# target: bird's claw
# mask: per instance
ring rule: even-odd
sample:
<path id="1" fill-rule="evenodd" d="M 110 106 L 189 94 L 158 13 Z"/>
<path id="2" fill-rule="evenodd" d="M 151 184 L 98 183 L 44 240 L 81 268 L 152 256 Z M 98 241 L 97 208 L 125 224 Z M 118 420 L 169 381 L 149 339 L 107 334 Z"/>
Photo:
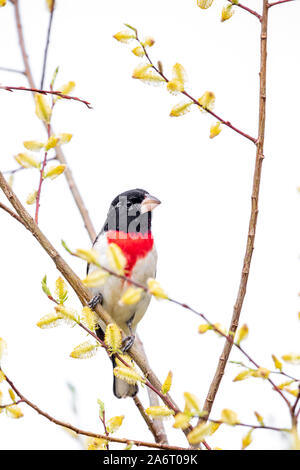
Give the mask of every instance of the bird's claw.
<path id="1" fill-rule="evenodd" d="M 122 342 L 122 352 L 125 353 L 131 348 L 133 344 L 135 339 L 135 335 L 131 335 L 126 337 L 125 337 Z"/>
<path id="2" fill-rule="evenodd" d="M 103 295 L 101 293 L 97 293 L 88 303 L 88 307 L 93 310 L 94 310 L 98 303 L 100 303 L 102 306 L 103 300 Z"/>

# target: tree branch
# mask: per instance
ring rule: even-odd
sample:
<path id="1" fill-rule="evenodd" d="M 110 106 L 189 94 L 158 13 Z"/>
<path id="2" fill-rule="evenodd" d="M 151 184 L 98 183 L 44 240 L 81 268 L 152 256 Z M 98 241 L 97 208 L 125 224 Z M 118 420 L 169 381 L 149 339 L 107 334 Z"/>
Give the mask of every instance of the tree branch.
<path id="1" fill-rule="evenodd" d="M 17 69 L 10 68 L 4 67 L 0 67 L 0 70 L 6 72 L 15 73 L 25 75 L 25 72 Z"/>
<path id="2" fill-rule="evenodd" d="M 98 434 L 82 430 L 68 423 L 58 420 L 52 416 L 42 410 L 36 405 L 30 401 L 21 393 L 10 379 L 4 374 L 7 382 L 13 390 L 20 398 L 19 403 L 23 402 L 36 411 L 36 412 L 55 424 L 63 427 L 69 429 L 77 434 L 83 435 L 87 436 L 106 440 L 112 442 L 127 444 L 133 443 L 135 445 L 139 447 L 145 447 L 168 450 L 188 450 L 188 449 L 180 447 L 141 441 L 135 440 L 134 439 L 116 438 L 109 436 L 105 434 Z M 0 371 L 2 370 L 0 367 Z"/>
<path id="3" fill-rule="evenodd" d="M 256 145 L 256 156 L 251 199 L 251 210 L 247 240 L 246 250 L 243 263 L 243 266 L 239 288 L 229 329 L 229 331 L 234 333 L 237 329 L 242 308 L 246 292 L 251 262 L 254 246 L 258 212 L 259 191 L 260 187 L 262 164 L 264 157 L 263 153 L 264 149 L 265 125 L 266 99 L 266 74 L 267 52 L 268 7 L 267 0 L 263 0 L 263 10 L 261 26 L 260 57 L 261 55 L 260 70 L 259 114 L 259 120 L 258 139 Z M 227 340 L 219 360 L 219 362 L 204 405 L 204 409 L 209 415 L 222 379 L 224 372 L 232 347 L 233 343 Z"/>
<path id="4" fill-rule="evenodd" d="M 200 104 L 198 100 L 193 97 L 187 92 L 185 90 L 180 92 L 180 93 L 188 98 L 196 105 L 203 110 L 234 131 L 249 140 L 256 144 L 257 143 L 257 139 L 249 135 L 243 131 L 239 129 L 233 125 L 229 121 L 224 119 L 209 109 L 206 108 Z M 135 30 L 136 39 L 142 48 L 145 56 L 149 63 L 152 67 L 168 84 L 169 80 L 164 74 L 160 67 L 156 67 L 152 61 L 149 55 L 145 46 L 140 40 L 138 36 L 138 32 Z"/>
<path id="5" fill-rule="evenodd" d="M 286 3 L 291 1 L 295 1 L 293 0 L 282 0 L 280 1 L 279 1 L 271 3 L 268 4 L 268 8 L 270 8 L 276 5 Z"/>
<path id="6" fill-rule="evenodd" d="M 235 1 L 233 0 L 226 0 L 228 1 L 235 6 L 236 6 L 242 9 L 255 16 L 261 21 L 262 18 L 260 14 L 257 12 L 240 3 L 235 3 Z"/>
<path id="7" fill-rule="evenodd" d="M 12 86 L 4 86 L 0 85 L 0 89 L 2 89 L 10 92 L 17 91 L 25 91 L 42 94 L 43 95 L 48 95 L 48 94 L 57 96 L 64 99 L 78 101 L 84 104 L 90 109 L 92 109 L 91 105 L 88 101 L 80 99 L 80 98 L 64 94 L 60 91 L 38 89 L 34 87 L 30 88 L 19 86 L 20 87 Z"/>
<path id="8" fill-rule="evenodd" d="M 47 61 L 49 45 L 50 43 L 50 37 L 52 25 L 53 18 L 55 7 L 55 0 L 53 0 L 52 7 L 50 13 L 48 29 L 47 34 L 46 44 L 44 54 L 43 64 L 41 81 L 40 88 L 43 89 L 44 83 L 45 74 Z"/>

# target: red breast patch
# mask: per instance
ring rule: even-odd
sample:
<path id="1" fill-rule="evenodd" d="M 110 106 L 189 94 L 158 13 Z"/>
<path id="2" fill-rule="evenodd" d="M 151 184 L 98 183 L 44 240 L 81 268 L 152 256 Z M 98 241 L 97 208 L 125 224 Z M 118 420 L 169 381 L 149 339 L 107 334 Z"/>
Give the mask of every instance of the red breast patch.
<path id="1" fill-rule="evenodd" d="M 115 243 L 120 247 L 124 254 L 127 260 L 127 264 L 125 268 L 125 272 L 127 276 L 130 274 L 136 263 L 139 259 L 143 258 L 152 250 L 154 242 L 151 232 L 145 234 L 135 233 L 127 233 L 120 231 L 111 231 L 113 230 L 107 232 L 107 239 L 108 243 Z"/>

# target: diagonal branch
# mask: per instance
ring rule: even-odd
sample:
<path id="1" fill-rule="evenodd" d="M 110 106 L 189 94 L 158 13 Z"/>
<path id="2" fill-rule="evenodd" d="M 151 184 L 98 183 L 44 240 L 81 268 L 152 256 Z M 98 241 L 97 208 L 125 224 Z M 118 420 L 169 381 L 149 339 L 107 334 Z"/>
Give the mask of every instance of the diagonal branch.
<path id="1" fill-rule="evenodd" d="M 265 116 L 266 108 L 266 74 L 267 50 L 268 5 L 267 0 L 263 0 L 263 10 L 261 28 L 260 55 L 261 55 L 260 72 L 259 112 L 259 120 L 258 139 L 256 145 L 256 156 L 251 199 L 251 210 L 246 249 L 239 288 L 229 329 L 229 331 L 234 333 L 237 329 L 242 308 L 246 292 L 251 262 L 253 252 L 257 222 L 259 193 L 261 178 L 262 163 L 264 158 Z M 232 348 L 233 343 L 227 340 L 219 360 L 219 362 L 204 405 L 204 409 L 209 416 L 224 373 L 225 368 Z"/>
<path id="2" fill-rule="evenodd" d="M 233 0 L 226 0 L 229 2 L 233 5 L 238 7 L 242 9 L 255 16 L 261 21 L 262 19 L 261 15 L 257 12 L 242 4 L 241 3 L 237 3 Z"/>
<path id="3" fill-rule="evenodd" d="M 184 90 L 180 92 L 180 93 L 190 99 L 193 103 L 206 112 L 228 127 L 235 132 L 239 134 L 245 138 L 251 141 L 255 144 L 257 143 L 257 139 L 250 135 L 239 129 L 230 122 L 221 117 L 215 113 L 211 110 L 201 105 L 198 100 L 193 97 L 187 92 Z M 156 73 L 160 75 L 167 84 L 170 81 L 165 75 L 161 69 L 161 67 L 156 67 L 149 55 L 146 48 L 139 38 L 137 30 L 135 30 L 136 39 L 140 45 L 143 50 L 145 56 L 149 63 L 156 72 Z"/>

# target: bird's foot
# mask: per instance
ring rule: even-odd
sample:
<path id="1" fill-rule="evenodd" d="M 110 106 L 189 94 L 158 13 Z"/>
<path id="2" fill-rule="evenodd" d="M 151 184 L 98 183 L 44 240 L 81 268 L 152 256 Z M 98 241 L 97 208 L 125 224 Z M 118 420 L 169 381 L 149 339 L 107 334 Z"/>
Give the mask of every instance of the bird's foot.
<path id="1" fill-rule="evenodd" d="M 125 337 L 122 342 L 122 352 L 125 353 L 131 348 L 135 340 L 135 335 L 132 335 Z"/>
<path id="2" fill-rule="evenodd" d="M 88 303 L 88 307 L 93 310 L 94 310 L 98 303 L 100 303 L 102 306 L 103 300 L 103 295 L 101 293 L 97 293 Z"/>

